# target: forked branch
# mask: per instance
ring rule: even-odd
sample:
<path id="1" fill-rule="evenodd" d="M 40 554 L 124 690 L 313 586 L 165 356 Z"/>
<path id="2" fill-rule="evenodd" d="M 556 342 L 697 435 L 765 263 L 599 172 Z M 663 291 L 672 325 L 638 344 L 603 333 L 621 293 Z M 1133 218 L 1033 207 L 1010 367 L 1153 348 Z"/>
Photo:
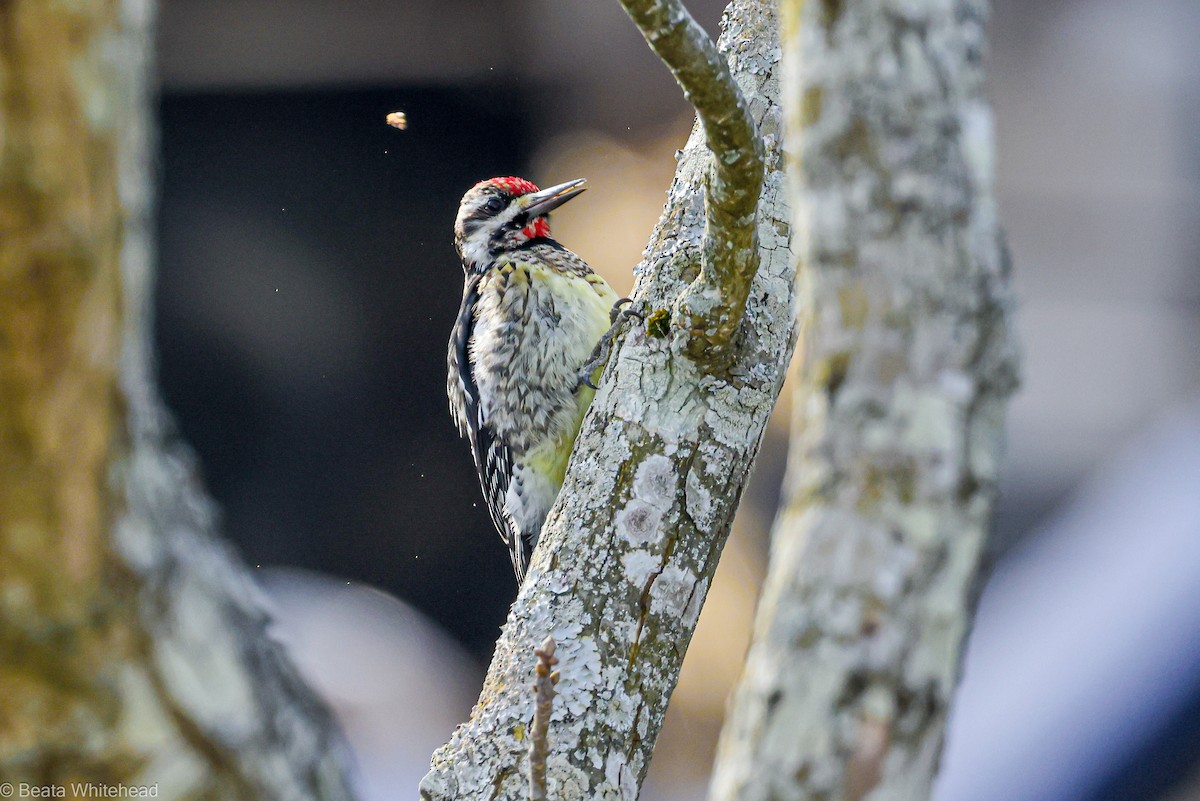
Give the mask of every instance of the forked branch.
<path id="1" fill-rule="evenodd" d="M 764 148 L 754 120 L 724 56 L 679 0 L 620 0 L 623 7 L 641 31 L 648 44 L 672 72 L 702 124 L 711 158 L 705 177 L 705 227 L 700 275 L 680 298 L 674 313 L 674 325 L 687 331 L 686 350 L 694 360 L 709 366 L 719 363 L 728 353 L 731 341 L 743 315 L 752 280 L 758 268 L 757 208 L 764 177 Z"/>

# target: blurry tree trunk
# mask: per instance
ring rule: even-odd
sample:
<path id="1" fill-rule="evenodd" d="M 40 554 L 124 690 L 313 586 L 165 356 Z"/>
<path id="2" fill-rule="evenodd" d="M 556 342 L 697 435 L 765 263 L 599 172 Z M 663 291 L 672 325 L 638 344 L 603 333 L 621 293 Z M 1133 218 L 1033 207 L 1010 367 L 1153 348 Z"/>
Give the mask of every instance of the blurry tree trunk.
<path id="1" fill-rule="evenodd" d="M 800 303 L 804 345 L 784 503 L 774 529 L 770 566 L 749 658 L 723 734 L 711 795 L 717 801 L 880 799 L 918 801 L 928 798 L 972 610 L 972 597 L 996 489 L 1006 402 L 1017 382 L 1009 316 L 1009 264 L 999 234 L 992 188 L 992 124 L 983 91 L 985 0 L 786 0 L 783 11 L 784 89 L 794 221 L 802 269 Z"/>
<path id="2" fill-rule="evenodd" d="M 265 631 L 267 621 L 245 570 L 215 538 L 212 506 L 196 482 L 187 457 L 173 441 L 154 388 L 150 349 L 151 245 L 151 166 L 148 76 L 153 10 L 150 0 L 68 4 L 12 0 L 0 3 L 0 699 L 0 781 L 66 786 L 69 781 L 158 785 L 158 798 L 297 800 L 348 798 L 334 726 Z"/>
<path id="3" fill-rule="evenodd" d="M 735 254 L 758 268 L 748 274 L 745 308 L 696 330 L 695 321 L 726 300 L 723 275 L 704 275 L 709 255 L 738 248 L 709 236 L 715 227 L 705 218 L 717 167 L 699 125 L 682 152 L 667 206 L 638 268 L 634 296 L 647 310 L 646 324 L 633 325 L 612 356 L 575 447 L 564 487 L 546 525 L 527 578 L 509 616 L 473 716 L 435 756 L 420 789 L 423 798 L 439 801 L 527 798 L 526 770 L 535 647 L 549 635 L 556 639 L 561 677 L 549 732 L 547 796 L 556 800 L 636 798 L 686 650 L 794 345 L 793 265 L 784 185 L 776 67 L 780 56 L 773 0 L 734 0 L 726 14 L 720 43 L 757 131 L 747 137 L 756 150 L 760 134 L 766 167 L 757 210 L 757 252 Z M 674 2 L 624 3 L 660 55 L 700 30 Z M 719 352 L 693 353 L 696 342 L 720 340 Z M 740 115 L 735 105 L 708 131 Z M 716 193 L 746 190 L 733 179 Z M 732 323 L 734 336 L 723 341 L 722 327 Z M 727 152 L 727 164 L 744 156 Z"/>

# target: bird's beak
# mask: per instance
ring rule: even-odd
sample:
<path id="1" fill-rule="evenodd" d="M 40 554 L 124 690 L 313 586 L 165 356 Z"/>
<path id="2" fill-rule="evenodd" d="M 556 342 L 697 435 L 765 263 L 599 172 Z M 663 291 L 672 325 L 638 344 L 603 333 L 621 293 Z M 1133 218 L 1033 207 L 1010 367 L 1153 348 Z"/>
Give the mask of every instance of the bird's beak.
<path id="1" fill-rule="evenodd" d="M 533 217 L 545 215 L 585 191 L 585 179 L 576 179 L 526 195 L 522 199 L 525 203 L 524 212 Z"/>

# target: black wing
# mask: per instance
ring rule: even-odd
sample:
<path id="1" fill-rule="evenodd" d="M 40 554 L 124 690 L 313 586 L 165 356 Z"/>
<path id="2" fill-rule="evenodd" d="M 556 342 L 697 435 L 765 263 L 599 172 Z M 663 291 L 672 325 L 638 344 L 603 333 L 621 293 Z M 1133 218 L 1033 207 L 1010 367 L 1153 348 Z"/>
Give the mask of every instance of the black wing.
<path id="1" fill-rule="evenodd" d="M 496 437 L 485 419 L 470 357 L 469 348 L 475 321 L 475 305 L 479 296 L 479 285 L 484 273 L 476 273 L 468 276 L 458 317 L 451 338 L 448 355 L 448 388 L 451 410 L 461 434 L 469 440 L 481 487 L 492 521 L 509 549 L 515 571 L 520 582 L 524 571 L 525 548 L 513 522 L 505 512 L 505 501 L 512 473 L 512 455 L 508 446 Z"/>

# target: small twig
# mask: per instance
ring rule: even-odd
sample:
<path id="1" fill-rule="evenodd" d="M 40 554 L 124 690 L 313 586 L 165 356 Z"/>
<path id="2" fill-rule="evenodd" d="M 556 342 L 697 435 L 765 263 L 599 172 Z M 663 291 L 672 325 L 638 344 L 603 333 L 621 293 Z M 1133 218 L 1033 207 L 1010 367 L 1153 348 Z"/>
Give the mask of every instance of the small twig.
<path id="1" fill-rule="evenodd" d="M 555 686 L 560 678 L 559 671 L 552 670 L 559 660 L 554 657 L 557 642 L 549 635 L 534 652 L 538 658 L 533 686 L 535 694 L 535 708 L 533 722 L 530 731 L 529 764 L 529 801 L 548 801 L 546 785 L 546 763 L 548 752 L 548 731 L 555 693 Z"/>
<path id="2" fill-rule="evenodd" d="M 706 33 L 679 0 L 619 0 L 652 49 L 669 68 L 699 116 L 712 157 L 705 185 L 706 224 L 700 275 L 679 300 L 677 315 L 689 333 L 688 354 L 701 363 L 713 364 L 724 357 L 744 311 L 752 280 L 758 268 L 757 207 L 764 179 L 764 147 L 746 101 L 733 78 L 728 64 Z"/>

